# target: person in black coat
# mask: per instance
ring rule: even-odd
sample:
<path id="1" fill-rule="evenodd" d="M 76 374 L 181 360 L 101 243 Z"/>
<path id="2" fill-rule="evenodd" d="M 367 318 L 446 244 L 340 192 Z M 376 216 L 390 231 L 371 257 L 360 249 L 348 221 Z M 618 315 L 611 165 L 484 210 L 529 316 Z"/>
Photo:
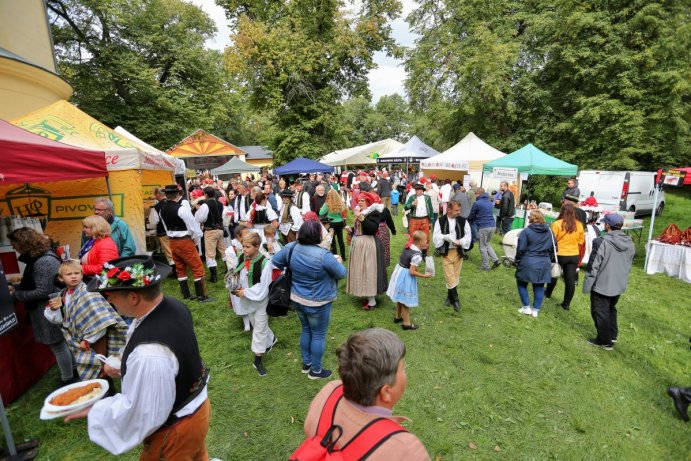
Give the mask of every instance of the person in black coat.
<path id="1" fill-rule="evenodd" d="M 551 231 L 545 222 L 545 218 L 539 210 L 531 210 L 529 217 L 529 226 L 521 231 L 518 240 L 515 259 L 517 264 L 516 278 L 518 290 L 522 305 L 518 312 L 537 318 L 540 309 L 544 298 L 545 284 L 551 282 L 551 263 L 555 261 L 554 239 Z M 533 287 L 533 304 L 531 308 L 529 294 L 527 288 L 529 282 Z"/>

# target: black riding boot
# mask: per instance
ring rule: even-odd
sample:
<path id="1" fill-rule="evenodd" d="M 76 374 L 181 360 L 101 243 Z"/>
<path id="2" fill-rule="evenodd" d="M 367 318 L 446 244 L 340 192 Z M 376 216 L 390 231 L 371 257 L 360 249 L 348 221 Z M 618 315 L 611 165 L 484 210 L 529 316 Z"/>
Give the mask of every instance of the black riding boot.
<path id="1" fill-rule="evenodd" d="M 456 312 L 460 312 L 460 305 L 459 298 L 457 290 L 457 287 L 451 288 L 453 296 L 452 304 L 453 302 L 453 307 Z"/>
<path id="2" fill-rule="evenodd" d="M 218 279 L 217 267 L 210 267 L 209 269 L 211 274 L 208 282 L 215 283 L 219 280 Z"/>
<path id="3" fill-rule="evenodd" d="M 445 308 L 446 307 L 450 307 L 453 302 L 453 296 L 452 289 L 447 289 L 447 297 L 444 303 Z"/>
<path id="4" fill-rule="evenodd" d="M 171 271 L 169 275 L 169 278 L 177 278 L 176 268 L 175 264 L 171 264 L 170 266 L 172 270 Z"/>
<path id="5" fill-rule="evenodd" d="M 203 302 L 213 302 L 214 300 L 215 299 L 209 297 L 204 293 L 203 280 L 195 280 L 194 283 L 196 298 L 198 301 Z"/>
<path id="6" fill-rule="evenodd" d="M 689 422 L 688 408 L 691 403 L 691 388 L 670 387 L 667 392 L 674 401 L 675 407 L 679 414 L 681 418 L 685 421 Z"/>
<path id="7" fill-rule="evenodd" d="M 187 283 L 187 279 L 183 280 L 178 280 L 180 286 L 181 292 L 183 299 L 190 299 L 191 297 L 189 287 Z"/>

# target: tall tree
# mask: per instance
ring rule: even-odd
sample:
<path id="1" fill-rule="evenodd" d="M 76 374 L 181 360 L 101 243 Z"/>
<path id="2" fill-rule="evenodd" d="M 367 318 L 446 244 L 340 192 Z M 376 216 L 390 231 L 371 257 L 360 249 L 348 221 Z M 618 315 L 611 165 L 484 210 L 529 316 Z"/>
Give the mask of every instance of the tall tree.
<path id="1" fill-rule="evenodd" d="M 420 8 L 408 17 L 414 31 L 421 35 L 418 45 L 409 55 L 407 88 L 418 119 L 416 125 L 429 128 L 440 145 L 452 144 L 471 130 L 503 150 L 512 150 L 530 142 L 582 168 L 647 169 L 688 163 L 690 159 L 691 86 L 689 81 L 691 30 L 688 19 L 688 5 L 685 1 L 652 2 L 645 0 L 620 0 L 592 3 L 569 0 L 558 0 L 547 6 L 537 1 L 446 1 L 420 0 Z"/>
<path id="2" fill-rule="evenodd" d="M 181 0 L 47 0 L 60 70 L 75 89 L 73 101 L 89 114 L 111 126 L 121 125 L 159 148 L 167 148 L 198 128 L 210 129 L 230 119 L 228 99 L 232 82 L 226 77 L 221 53 L 204 49 L 204 41 L 216 31 L 211 19 L 197 7 Z"/>
<path id="3" fill-rule="evenodd" d="M 264 0 L 217 0 L 218 4 L 225 8 L 234 28 L 233 44 L 227 51 L 228 68 L 232 74 L 241 76 L 249 90 L 251 106 L 258 110 L 272 110 L 275 129 L 274 160 L 279 163 L 301 156 L 316 158 L 333 149 L 342 146 L 346 138 L 341 128 L 343 120 L 339 102 L 350 96 L 369 96 L 366 73 L 374 67 L 373 52 L 381 50 L 398 53 L 388 23 L 400 13 L 401 6 L 399 0 L 363 0 L 356 11 L 345 10 L 342 0 L 300 0 L 268 2 Z"/>

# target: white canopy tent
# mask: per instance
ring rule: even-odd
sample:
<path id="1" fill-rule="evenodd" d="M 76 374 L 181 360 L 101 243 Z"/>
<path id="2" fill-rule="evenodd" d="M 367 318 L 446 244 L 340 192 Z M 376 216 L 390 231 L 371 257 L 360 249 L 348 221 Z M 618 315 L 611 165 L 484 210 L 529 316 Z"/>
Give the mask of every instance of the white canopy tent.
<path id="1" fill-rule="evenodd" d="M 185 166 L 184 161 L 169 155 L 150 145 L 122 127 L 118 126 L 113 130 L 129 140 L 139 148 L 140 159 L 139 159 L 141 168 L 148 169 L 159 169 L 174 170 L 175 174 L 185 175 Z M 157 165 L 161 168 L 152 168 L 153 165 Z"/>
<path id="2" fill-rule="evenodd" d="M 404 144 L 397 150 L 387 154 L 379 156 L 376 161 L 379 163 L 417 163 L 424 159 L 439 155 L 439 152 L 422 142 L 417 136 L 413 136 L 409 141 Z"/>
<path id="3" fill-rule="evenodd" d="M 328 165 L 333 166 L 362 165 L 377 164 L 376 158 L 398 150 L 402 145 L 401 143 L 392 139 L 385 139 L 383 140 L 367 144 L 346 149 L 334 151 L 322 157 L 319 161 Z"/>
<path id="4" fill-rule="evenodd" d="M 483 164 L 505 156 L 506 154 L 494 148 L 483 141 L 472 132 L 469 132 L 461 141 L 442 153 L 434 157 L 420 161 L 420 167 L 426 177 L 434 173 L 439 179 L 461 179 L 467 171 L 472 178 L 479 184 L 481 178 Z"/>

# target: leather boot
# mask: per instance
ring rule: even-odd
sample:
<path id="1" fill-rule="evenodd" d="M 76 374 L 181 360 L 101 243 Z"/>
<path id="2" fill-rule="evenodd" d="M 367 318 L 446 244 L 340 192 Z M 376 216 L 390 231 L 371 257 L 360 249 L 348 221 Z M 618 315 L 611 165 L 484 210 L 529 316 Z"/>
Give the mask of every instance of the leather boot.
<path id="1" fill-rule="evenodd" d="M 176 268 L 175 264 L 170 264 L 170 266 L 172 270 L 169 275 L 169 278 L 173 278 L 173 279 L 177 278 Z"/>
<path id="2" fill-rule="evenodd" d="M 668 395 L 673 399 L 675 407 L 679 414 L 682 419 L 687 422 L 689 421 L 688 408 L 691 403 L 691 388 L 670 387 L 667 391 Z"/>
<path id="3" fill-rule="evenodd" d="M 451 289 L 453 294 L 453 300 L 452 298 L 453 307 L 456 312 L 460 312 L 460 306 L 459 297 L 457 291 L 457 287 L 455 287 Z"/>
<path id="4" fill-rule="evenodd" d="M 450 307 L 453 301 L 453 298 L 452 289 L 447 289 L 447 297 L 444 303 L 445 308 L 446 307 Z"/>
<path id="5" fill-rule="evenodd" d="M 209 269 L 211 274 L 208 282 L 215 283 L 219 280 L 218 279 L 217 267 L 210 267 Z"/>
<path id="6" fill-rule="evenodd" d="M 191 296 L 188 284 L 186 279 L 184 280 L 178 280 L 180 286 L 181 292 L 183 299 L 189 299 L 192 297 Z"/>
<path id="7" fill-rule="evenodd" d="M 196 298 L 198 301 L 203 302 L 213 302 L 214 300 L 215 299 L 209 297 L 205 294 L 203 284 L 203 280 L 195 280 L 194 283 Z"/>

